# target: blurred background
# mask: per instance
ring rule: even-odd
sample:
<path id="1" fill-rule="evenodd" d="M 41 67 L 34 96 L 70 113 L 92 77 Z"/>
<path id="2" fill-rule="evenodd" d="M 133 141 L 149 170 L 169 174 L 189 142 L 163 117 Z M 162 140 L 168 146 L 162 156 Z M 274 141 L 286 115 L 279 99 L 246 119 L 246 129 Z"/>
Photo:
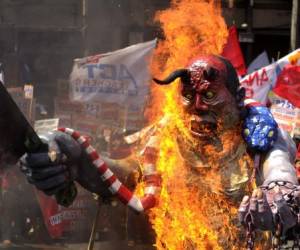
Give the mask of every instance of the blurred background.
<path id="1" fill-rule="evenodd" d="M 120 109 L 115 111 L 116 105 L 93 103 L 81 104 L 68 101 L 69 85 L 69 76 L 75 59 L 116 50 L 130 45 L 163 37 L 160 26 L 152 20 L 157 11 L 167 9 L 170 5 L 170 0 L 0 0 L 0 68 L 4 73 L 5 85 L 26 116 L 32 123 L 36 120 L 59 117 L 61 126 L 73 127 L 86 133 L 101 152 L 112 158 L 122 158 L 128 156 L 132 150 L 124 141 L 124 136 L 137 131 L 145 125 L 143 118 L 134 121 L 130 127 L 126 116 L 130 116 L 128 110 Z M 91 194 L 79 188 L 79 196 L 73 206 L 64 212 L 68 222 L 59 236 L 50 235 L 46 227 L 38 199 L 42 199 L 20 174 L 17 167 L 1 166 L 0 178 L 1 182 L 0 216 L 2 242 L 0 248 L 21 249 L 86 249 L 97 209 L 100 209 L 101 219 L 96 221 L 97 225 L 95 236 L 97 244 L 94 249 L 152 249 L 153 236 L 143 216 L 138 219 L 131 220 L 132 214 L 116 201 L 111 201 L 100 206 Z M 222 0 L 222 11 L 228 27 L 235 25 L 239 34 L 238 38 L 247 68 L 258 55 L 265 52 L 268 62 L 276 61 L 290 52 L 300 47 L 300 0 Z M 34 94 L 28 98 L 24 97 L 24 83 L 34 88 Z M 134 115 L 143 113 L 139 109 Z M 59 212 L 65 208 L 57 207 Z M 103 122 L 99 126 L 99 118 Z M 86 118 L 88 114 L 91 118 Z"/>
<path id="2" fill-rule="evenodd" d="M 74 58 L 111 51 L 139 42 L 150 40 L 161 35 L 159 26 L 153 22 L 154 12 L 167 8 L 171 2 L 166 0 L 20 0 L 0 0 L 0 60 L 5 66 L 5 77 L 7 86 L 23 86 L 24 82 L 29 81 L 34 85 L 37 102 L 45 106 L 50 118 L 54 111 L 54 102 L 52 97 L 58 93 L 59 80 L 68 79 L 72 66 Z M 222 0 L 223 15 L 229 27 L 234 23 L 238 28 L 241 45 L 246 63 L 249 64 L 254 58 L 265 50 L 271 60 L 286 55 L 291 48 L 291 42 L 292 0 Z M 298 20 L 296 43 L 299 48 L 299 22 Z"/>

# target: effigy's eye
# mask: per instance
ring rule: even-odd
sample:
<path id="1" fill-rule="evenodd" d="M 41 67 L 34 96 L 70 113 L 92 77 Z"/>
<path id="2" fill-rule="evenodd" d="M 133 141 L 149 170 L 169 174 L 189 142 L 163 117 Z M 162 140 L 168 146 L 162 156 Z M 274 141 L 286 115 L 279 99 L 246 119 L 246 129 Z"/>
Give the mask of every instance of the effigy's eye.
<path id="1" fill-rule="evenodd" d="M 204 93 L 204 97 L 209 100 L 215 97 L 215 93 L 211 91 L 207 91 Z"/>
<path id="2" fill-rule="evenodd" d="M 185 98 L 189 100 L 192 100 L 193 96 L 193 95 L 189 93 L 183 96 L 185 97 Z"/>

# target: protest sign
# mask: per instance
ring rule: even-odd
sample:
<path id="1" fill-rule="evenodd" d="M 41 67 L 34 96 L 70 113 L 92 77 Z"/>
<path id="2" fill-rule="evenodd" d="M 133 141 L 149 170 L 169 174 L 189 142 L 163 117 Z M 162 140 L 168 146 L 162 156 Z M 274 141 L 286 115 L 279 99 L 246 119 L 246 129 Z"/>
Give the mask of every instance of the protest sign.
<path id="1" fill-rule="evenodd" d="M 97 101 L 123 104 L 129 99 L 134 98 L 140 105 L 144 105 L 145 101 L 145 97 L 149 94 L 149 85 L 150 75 L 148 71 L 148 65 L 151 54 L 156 44 L 156 39 L 148 42 L 136 44 L 116 51 L 75 60 L 72 72 L 70 78 L 70 91 L 71 100 L 83 102 Z"/>
<path id="2" fill-rule="evenodd" d="M 34 89 L 33 85 L 27 84 L 25 84 L 24 87 L 24 95 L 25 99 L 32 99 L 33 97 L 33 93 Z"/>
<path id="3" fill-rule="evenodd" d="M 254 99 L 266 105 L 269 91 L 276 85 L 277 79 L 282 72 L 285 67 L 289 65 L 300 65 L 300 49 L 297 49 L 284 57 L 273 63 L 256 71 L 246 76 L 241 80 L 241 84 L 246 90 L 246 97 Z"/>
<path id="4" fill-rule="evenodd" d="M 275 94 L 276 93 L 271 92 L 269 95 L 270 100 L 272 104 L 271 109 L 271 111 L 274 117 L 280 128 L 281 128 L 289 133 L 292 137 L 295 135 L 300 135 L 300 126 L 300 109 L 296 107 L 288 101 L 287 100 L 282 98 Z"/>
<path id="5" fill-rule="evenodd" d="M 91 194 L 78 185 L 76 185 L 78 192 L 77 196 L 71 206 L 65 207 L 58 205 L 54 197 L 45 195 L 43 192 L 36 190 L 38 200 L 42 213 L 45 225 L 51 238 L 57 239 L 61 237 L 67 233 L 72 235 L 74 237 L 75 235 L 82 234 L 89 232 L 91 226 L 92 216 L 93 215 L 89 215 L 89 212 L 94 205 Z"/>

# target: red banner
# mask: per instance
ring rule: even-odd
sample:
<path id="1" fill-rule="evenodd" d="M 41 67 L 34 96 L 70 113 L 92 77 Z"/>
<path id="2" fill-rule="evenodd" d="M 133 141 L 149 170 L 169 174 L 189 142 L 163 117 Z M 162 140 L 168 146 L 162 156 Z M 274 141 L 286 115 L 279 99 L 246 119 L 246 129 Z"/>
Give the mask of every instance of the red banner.
<path id="1" fill-rule="evenodd" d="M 299 108 L 300 108 L 300 66 L 288 65 L 284 67 L 277 79 L 276 85 L 273 89 L 274 92 L 281 97 L 288 100 L 291 103 L 295 106 Z"/>
<path id="2" fill-rule="evenodd" d="M 51 238 L 56 239 L 66 235 L 81 235 L 89 231 L 91 226 L 92 220 L 92 214 L 89 216 L 89 212 L 95 204 L 93 201 L 91 193 L 85 190 L 78 185 L 77 186 L 78 194 L 72 205 L 68 207 L 64 207 L 57 204 L 55 198 L 45 195 L 42 191 L 37 191 L 37 196 L 39 203 L 43 216 L 46 227 Z"/>
<path id="3" fill-rule="evenodd" d="M 58 204 L 56 203 L 55 199 L 49 196 L 46 196 L 43 192 L 39 191 L 37 191 L 37 195 L 40 206 L 43 216 L 46 227 L 51 238 L 58 238 L 62 236 L 63 232 L 63 221 L 61 215 L 58 208 Z"/>
<path id="4" fill-rule="evenodd" d="M 246 74 L 246 68 L 242 52 L 240 46 L 238 38 L 237 28 L 235 26 L 231 26 L 228 31 L 229 32 L 226 45 L 224 46 L 222 56 L 226 58 L 232 63 L 238 74 L 238 75 L 242 76 Z"/>

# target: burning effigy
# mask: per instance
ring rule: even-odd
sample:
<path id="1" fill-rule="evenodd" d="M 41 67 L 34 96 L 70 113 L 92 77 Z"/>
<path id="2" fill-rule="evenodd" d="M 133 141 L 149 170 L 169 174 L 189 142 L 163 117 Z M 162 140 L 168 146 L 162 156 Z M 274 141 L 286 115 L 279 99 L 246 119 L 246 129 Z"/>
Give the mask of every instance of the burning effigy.
<path id="1" fill-rule="evenodd" d="M 222 17 L 220 3 L 213 1 L 184 0 L 178 1 L 173 0 L 170 8 L 157 14 L 156 19 L 161 23 L 165 38 L 159 43 L 151 66 L 154 77 L 152 93 L 152 102 L 147 112 L 151 125 L 136 136 L 141 149 L 136 155 L 138 159 L 135 163 L 127 159 L 112 162 L 99 156 L 92 146 L 78 133 L 71 129 L 63 129 L 48 138 L 49 142 L 59 144 L 54 148 L 66 154 L 72 160 L 73 176 L 65 178 L 68 168 L 63 160 L 52 155 L 31 154 L 23 158 L 22 169 L 33 184 L 49 194 L 56 194 L 65 188 L 69 182 L 75 180 L 89 190 L 104 196 L 116 195 L 126 204 L 138 212 L 147 211 L 156 236 L 155 247 L 160 250 L 199 249 L 240 249 L 247 245 L 248 249 L 254 249 L 254 229 L 270 231 L 276 236 L 273 245 L 277 248 L 288 231 L 296 226 L 299 211 L 297 201 L 298 183 L 293 165 L 294 149 L 291 141 L 278 127 L 267 108 L 253 100 L 245 99 L 244 89 L 240 87 L 236 72 L 229 61 L 219 56 L 227 38 L 227 27 Z M 137 164 L 141 170 L 143 182 L 138 183 L 135 195 L 120 181 L 114 171 L 118 171 L 121 177 L 133 171 Z M 269 241 L 261 237 L 259 245 L 265 250 Z M 103 182 L 108 186 L 111 194 L 106 189 Z M 248 233 L 247 238 L 244 231 L 245 227 Z M 52 179 L 46 183 L 45 179 Z"/>

